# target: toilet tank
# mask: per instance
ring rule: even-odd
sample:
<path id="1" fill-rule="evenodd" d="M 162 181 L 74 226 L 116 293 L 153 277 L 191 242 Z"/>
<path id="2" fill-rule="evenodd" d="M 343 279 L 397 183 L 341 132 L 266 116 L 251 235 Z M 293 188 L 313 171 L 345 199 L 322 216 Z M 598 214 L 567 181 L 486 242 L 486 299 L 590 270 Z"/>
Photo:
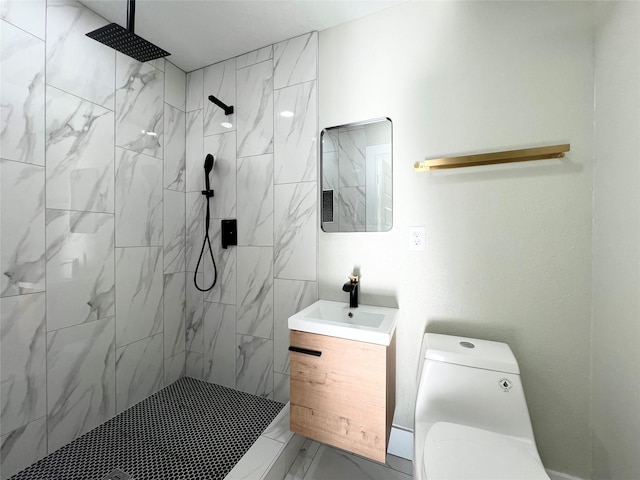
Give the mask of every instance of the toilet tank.
<path id="1" fill-rule="evenodd" d="M 504 343 L 435 334 L 425 334 L 426 350 L 416 401 L 415 428 L 425 434 L 434 423 L 442 421 L 465 425 L 525 439 L 535 444 L 529 414 L 520 378 L 518 364 L 509 346 Z"/>

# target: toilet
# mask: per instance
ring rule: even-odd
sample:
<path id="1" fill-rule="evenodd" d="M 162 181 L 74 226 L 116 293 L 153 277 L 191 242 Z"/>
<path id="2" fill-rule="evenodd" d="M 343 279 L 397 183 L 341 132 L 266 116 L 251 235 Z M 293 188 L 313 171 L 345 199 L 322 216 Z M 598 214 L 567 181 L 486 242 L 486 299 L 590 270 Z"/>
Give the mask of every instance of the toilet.
<path id="1" fill-rule="evenodd" d="M 426 333 L 423 342 L 424 359 L 419 374 L 419 384 L 415 407 L 413 475 L 414 480 L 549 480 L 537 450 L 516 359 L 508 345 L 504 343 L 445 335 Z"/>

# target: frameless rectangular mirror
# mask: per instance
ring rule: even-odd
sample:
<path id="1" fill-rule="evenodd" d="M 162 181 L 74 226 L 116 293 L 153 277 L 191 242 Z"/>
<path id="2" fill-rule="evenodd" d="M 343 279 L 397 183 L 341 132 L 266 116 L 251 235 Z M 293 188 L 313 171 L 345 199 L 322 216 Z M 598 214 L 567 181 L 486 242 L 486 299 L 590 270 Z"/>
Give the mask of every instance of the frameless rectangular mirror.
<path id="1" fill-rule="evenodd" d="M 377 232 L 390 230 L 392 226 L 392 121 L 388 118 L 373 120 L 326 128 L 321 132 L 321 157 L 322 197 L 321 226 L 324 232 Z"/>

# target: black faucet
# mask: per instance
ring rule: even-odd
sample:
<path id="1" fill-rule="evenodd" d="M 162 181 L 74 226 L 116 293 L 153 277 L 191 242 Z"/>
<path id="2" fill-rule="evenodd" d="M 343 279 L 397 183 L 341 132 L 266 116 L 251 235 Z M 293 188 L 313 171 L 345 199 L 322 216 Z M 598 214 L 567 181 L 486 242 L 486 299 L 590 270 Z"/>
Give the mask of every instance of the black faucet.
<path id="1" fill-rule="evenodd" d="M 359 280 L 358 276 L 350 275 L 349 277 L 349 281 L 344 284 L 342 288 L 344 292 L 349 292 L 349 304 L 350 308 L 358 308 L 358 290 Z"/>

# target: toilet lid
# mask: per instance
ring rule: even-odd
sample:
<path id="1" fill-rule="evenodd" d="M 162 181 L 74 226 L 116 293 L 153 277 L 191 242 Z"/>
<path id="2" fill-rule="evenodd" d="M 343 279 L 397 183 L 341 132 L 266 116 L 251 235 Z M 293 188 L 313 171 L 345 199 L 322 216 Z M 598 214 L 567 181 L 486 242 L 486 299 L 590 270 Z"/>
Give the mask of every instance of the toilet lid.
<path id="1" fill-rule="evenodd" d="M 423 462 L 425 478 L 432 480 L 444 479 L 449 480 L 481 480 L 512 480 L 516 478 L 520 480 L 545 480 L 549 479 L 533 445 L 508 436 L 472 427 L 445 422 L 438 422 L 428 432 L 423 453 Z"/>

